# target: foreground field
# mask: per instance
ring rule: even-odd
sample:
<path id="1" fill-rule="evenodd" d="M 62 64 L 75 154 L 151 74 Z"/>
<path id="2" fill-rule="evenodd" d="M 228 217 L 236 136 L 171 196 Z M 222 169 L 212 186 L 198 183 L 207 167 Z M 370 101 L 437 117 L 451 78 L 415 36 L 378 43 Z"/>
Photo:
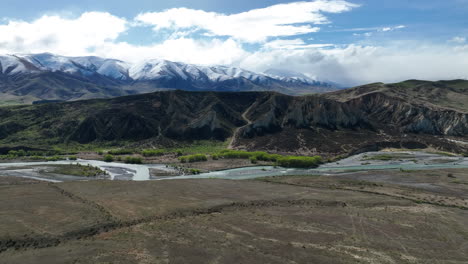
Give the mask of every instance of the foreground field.
<path id="1" fill-rule="evenodd" d="M 267 178 L 254 181 L 235 181 L 207 179 L 142 182 L 99 181 L 56 183 L 44 183 L 26 179 L 0 177 L 0 263 L 308 263 L 465 263 L 468 259 L 468 170 L 464 169 L 425 171 L 377 171 L 365 173 L 350 173 L 338 176 L 300 176 Z"/>

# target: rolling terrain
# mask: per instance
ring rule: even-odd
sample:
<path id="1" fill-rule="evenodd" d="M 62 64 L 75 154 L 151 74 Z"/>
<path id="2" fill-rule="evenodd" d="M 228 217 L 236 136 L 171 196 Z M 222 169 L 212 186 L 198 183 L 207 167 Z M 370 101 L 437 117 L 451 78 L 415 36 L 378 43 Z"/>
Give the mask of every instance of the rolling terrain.
<path id="1" fill-rule="evenodd" d="M 32 146 L 43 147 L 58 144 L 80 143 L 85 144 L 124 142 L 130 146 L 155 147 L 165 147 L 198 140 L 230 141 L 230 147 L 252 150 L 264 150 L 273 152 L 296 153 L 304 155 L 316 154 L 331 156 L 374 150 L 387 147 L 416 148 L 434 147 L 438 149 L 461 153 L 467 151 L 468 121 L 467 104 L 468 82 L 459 80 L 434 82 L 414 81 L 386 85 L 378 83 L 326 94 L 295 97 L 272 92 L 201 92 L 171 91 L 104 99 L 26 106 L 0 107 L 0 144 L 10 146 Z"/>
<path id="2" fill-rule="evenodd" d="M 0 221 L 0 263 L 192 263 L 376 263 L 464 263 L 467 258 L 467 196 L 468 178 L 467 169 L 400 172 L 396 171 L 357 173 L 333 177 L 323 176 L 288 176 L 242 181 L 208 179 L 137 182 L 113 181 L 80 181 L 64 183 L 45 183 L 29 179 L 0 177 Z"/>

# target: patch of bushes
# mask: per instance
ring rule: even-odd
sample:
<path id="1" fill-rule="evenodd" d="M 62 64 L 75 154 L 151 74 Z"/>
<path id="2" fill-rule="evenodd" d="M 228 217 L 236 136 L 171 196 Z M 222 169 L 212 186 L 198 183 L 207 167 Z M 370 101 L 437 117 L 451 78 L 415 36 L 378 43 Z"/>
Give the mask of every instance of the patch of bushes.
<path id="1" fill-rule="evenodd" d="M 22 149 L 18 150 L 13 150 L 9 151 L 7 155 L 3 155 L 3 157 L 8 158 L 28 157 L 37 156 L 56 156 L 60 154 L 60 153 L 61 152 L 52 150 L 48 151 L 26 151 Z"/>
<path id="2" fill-rule="evenodd" d="M 253 164 L 257 164 L 258 162 L 257 157 L 253 156 L 249 158 L 251 163 Z"/>
<path id="3" fill-rule="evenodd" d="M 127 155 L 135 153 L 135 151 L 131 149 L 118 149 L 116 150 L 112 150 L 108 151 L 108 154 L 115 155 Z"/>
<path id="4" fill-rule="evenodd" d="M 46 157 L 45 160 L 48 161 L 56 161 L 63 160 L 66 158 L 59 156 L 54 156 L 50 157 Z"/>
<path id="5" fill-rule="evenodd" d="M 283 157 L 279 158 L 276 162 L 278 166 L 294 168 L 313 168 L 319 166 L 322 162 L 322 158 L 319 156 L 310 157 L 292 156 L 286 156 L 288 157 Z"/>
<path id="6" fill-rule="evenodd" d="M 254 158 L 257 160 L 266 161 L 270 161 L 274 162 L 278 160 L 277 159 L 282 157 L 281 155 L 277 154 L 271 154 L 264 152 L 260 151 L 252 152 L 237 150 L 224 150 L 219 153 L 219 157 L 225 158 L 238 159 L 247 159 Z"/>
<path id="7" fill-rule="evenodd" d="M 145 150 L 141 151 L 141 154 L 146 157 L 148 157 L 161 156 L 165 154 L 164 150 Z"/>
<path id="8" fill-rule="evenodd" d="M 192 168 L 190 170 L 189 168 L 189 173 L 193 175 L 197 175 L 201 173 L 201 170 Z"/>
<path id="9" fill-rule="evenodd" d="M 69 155 L 68 160 L 77 160 L 77 156 L 72 155 L 74 156 L 70 156 Z"/>
<path id="10" fill-rule="evenodd" d="M 208 159 L 206 155 L 202 154 L 193 154 L 195 155 L 191 155 L 183 156 L 179 157 L 179 160 L 183 163 L 190 162 L 188 163 L 197 162 L 207 161 Z"/>
<path id="11" fill-rule="evenodd" d="M 125 163 L 130 164 L 142 164 L 143 162 L 142 163 L 142 158 L 138 157 L 126 157 L 125 159 Z"/>
<path id="12" fill-rule="evenodd" d="M 322 158 L 318 156 L 311 157 L 303 156 L 284 156 L 277 154 L 271 154 L 261 151 L 251 152 L 239 150 L 223 150 L 217 155 L 222 158 L 239 159 L 249 159 L 253 165 L 261 161 L 274 162 L 278 166 L 286 167 L 303 168 L 312 168 L 316 167 L 322 163 Z"/>
<path id="13" fill-rule="evenodd" d="M 106 154 L 104 157 L 104 161 L 107 162 L 113 162 L 114 160 L 114 159 L 113 155 L 109 154 Z"/>

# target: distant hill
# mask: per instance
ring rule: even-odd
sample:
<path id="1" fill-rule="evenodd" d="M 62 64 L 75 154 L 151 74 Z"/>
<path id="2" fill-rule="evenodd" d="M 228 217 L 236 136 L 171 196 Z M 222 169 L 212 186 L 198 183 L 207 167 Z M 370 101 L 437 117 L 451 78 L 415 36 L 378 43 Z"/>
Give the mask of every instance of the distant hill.
<path id="1" fill-rule="evenodd" d="M 234 136 L 231 146 L 235 148 L 314 154 L 338 155 L 389 147 L 421 148 L 430 147 L 459 152 L 468 151 L 468 145 L 459 142 L 468 142 L 468 81 L 457 80 L 440 82 L 411 81 L 386 85 L 378 83 L 327 94 L 294 97 L 273 92 L 204 92 L 170 91 L 105 99 L 23 106 L 0 107 L 0 145 L 41 145 L 45 146 L 75 142 L 80 143 L 117 142 L 135 146 L 170 146 L 195 140 L 217 140 L 224 141 Z"/>
<path id="2" fill-rule="evenodd" d="M 274 75 L 266 73 L 256 73 L 238 68 L 221 66 L 201 66 L 155 59 L 132 64 L 118 60 L 95 57 L 66 57 L 46 53 L 44 54 L 22 55 L 12 55 L 0 56 L 0 93 L 10 96 L 10 102 L 12 97 L 16 97 L 18 103 L 47 100 L 78 100 L 96 98 L 104 98 L 152 92 L 160 90 L 177 89 L 192 91 L 274 91 L 286 94 L 295 95 L 333 91 L 338 89 L 335 84 L 318 81 L 299 74 L 284 76 L 284 74 Z M 6 100 L 0 97 L 4 105 Z"/>

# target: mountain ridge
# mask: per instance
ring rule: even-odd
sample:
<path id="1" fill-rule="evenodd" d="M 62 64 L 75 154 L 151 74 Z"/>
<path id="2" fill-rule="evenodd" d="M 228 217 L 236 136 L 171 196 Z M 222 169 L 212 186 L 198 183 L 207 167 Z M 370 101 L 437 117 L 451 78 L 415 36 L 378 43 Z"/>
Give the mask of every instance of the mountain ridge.
<path id="1" fill-rule="evenodd" d="M 162 89 L 179 89 L 193 91 L 276 91 L 287 94 L 296 95 L 311 93 L 332 91 L 338 89 L 335 84 L 304 78 L 287 77 L 261 73 L 257 73 L 239 68 L 223 66 L 203 66 L 158 59 L 146 60 L 136 63 L 128 63 L 120 60 L 99 58 L 94 56 L 80 57 L 72 57 L 60 56 L 48 53 L 41 54 L 13 55 L 0 56 L 0 92 L 9 94 L 13 96 L 24 96 L 31 95 L 39 101 L 44 100 L 76 100 L 94 98 L 105 98 L 158 91 Z M 77 90 L 81 86 L 81 93 L 65 92 L 69 85 Z M 50 84 L 43 80 L 38 86 L 38 76 L 47 76 Z M 61 80 L 54 80 L 55 76 L 62 76 Z M 68 96 L 61 96 L 64 92 Z"/>
<path id="2" fill-rule="evenodd" d="M 468 144 L 458 144 L 454 142 L 468 142 L 468 116 L 463 107 L 446 108 L 448 101 L 435 99 L 445 94 L 451 99 L 455 93 L 463 100 L 468 96 L 468 81 L 429 82 L 411 81 L 390 85 L 374 84 L 331 93 L 303 96 L 290 96 L 274 92 L 198 92 L 177 90 L 113 98 L 28 106 L 0 107 L 0 144 L 7 145 L 15 144 L 32 145 L 42 142 L 47 145 L 76 143 L 85 144 L 120 142 L 134 146 L 151 147 L 156 146 L 165 147 L 195 140 L 208 140 L 225 141 L 234 136 L 232 147 L 240 149 L 263 150 L 273 152 L 333 156 L 372 150 L 388 147 L 421 148 L 432 147 L 438 149 L 462 153 L 468 152 Z M 426 91 L 425 97 L 416 102 L 411 97 L 420 91 Z"/>

